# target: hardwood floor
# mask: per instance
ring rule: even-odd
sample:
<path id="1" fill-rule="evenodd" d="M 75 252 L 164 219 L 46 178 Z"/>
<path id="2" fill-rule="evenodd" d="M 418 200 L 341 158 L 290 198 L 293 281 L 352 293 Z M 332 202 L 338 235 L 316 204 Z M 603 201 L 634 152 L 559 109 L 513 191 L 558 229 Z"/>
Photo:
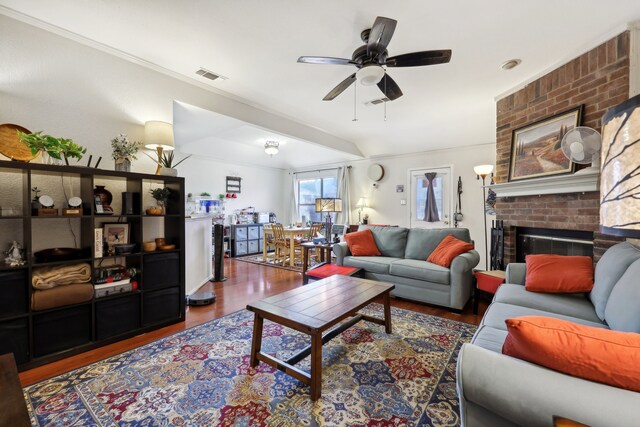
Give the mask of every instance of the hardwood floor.
<path id="1" fill-rule="evenodd" d="M 37 382 L 140 346 L 186 329 L 226 315 L 245 308 L 248 303 L 295 288 L 302 285 L 301 273 L 239 261 L 228 258 L 225 262 L 225 275 L 229 279 L 223 282 L 205 284 L 201 289 L 215 292 L 217 297 L 213 305 L 187 308 L 185 321 L 177 324 L 124 340 L 20 373 L 20 379 L 23 386 Z M 487 306 L 486 301 L 480 301 L 479 315 L 473 315 L 470 301 L 460 315 L 445 309 L 410 301 L 392 298 L 390 302 L 392 306 L 473 324 L 479 323 Z"/>

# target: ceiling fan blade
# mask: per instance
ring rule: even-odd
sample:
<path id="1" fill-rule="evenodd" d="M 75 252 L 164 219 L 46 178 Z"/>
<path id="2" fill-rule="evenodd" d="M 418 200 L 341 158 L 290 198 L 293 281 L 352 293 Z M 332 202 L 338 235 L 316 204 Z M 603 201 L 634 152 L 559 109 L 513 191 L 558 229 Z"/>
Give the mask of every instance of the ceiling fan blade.
<path id="1" fill-rule="evenodd" d="M 300 56 L 296 62 L 302 63 L 317 64 L 323 64 L 344 65 L 355 65 L 355 62 L 349 59 L 341 58 L 326 57 L 316 56 Z"/>
<path id="2" fill-rule="evenodd" d="M 352 84 L 356 81 L 356 77 L 355 73 L 348 77 L 331 90 L 323 99 L 324 101 L 328 101 L 332 100 L 338 96 Z"/>
<path id="3" fill-rule="evenodd" d="M 381 53 L 385 51 L 394 33 L 397 21 L 389 18 L 381 17 L 377 17 L 370 31 L 367 47 L 367 55 L 371 56 L 375 53 Z"/>
<path id="4" fill-rule="evenodd" d="M 392 101 L 402 96 L 403 94 L 401 90 L 395 81 L 386 73 L 381 80 L 377 85 L 382 92 L 384 93 L 387 98 Z"/>
<path id="5" fill-rule="evenodd" d="M 431 65 L 446 63 L 450 62 L 452 50 L 434 50 L 432 51 L 426 51 L 409 53 L 387 58 L 385 65 L 388 67 L 407 67 Z"/>

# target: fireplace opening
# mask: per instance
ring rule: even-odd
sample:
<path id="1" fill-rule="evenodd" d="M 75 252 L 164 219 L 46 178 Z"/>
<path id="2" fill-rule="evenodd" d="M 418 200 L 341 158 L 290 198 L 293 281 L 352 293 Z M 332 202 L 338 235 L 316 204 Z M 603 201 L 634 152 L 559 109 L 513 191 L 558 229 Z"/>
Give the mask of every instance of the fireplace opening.
<path id="1" fill-rule="evenodd" d="M 552 229 L 525 227 L 516 227 L 516 262 L 525 262 L 526 255 L 535 254 L 577 255 L 593 257 L 593 232 L 589 231 Z"/>

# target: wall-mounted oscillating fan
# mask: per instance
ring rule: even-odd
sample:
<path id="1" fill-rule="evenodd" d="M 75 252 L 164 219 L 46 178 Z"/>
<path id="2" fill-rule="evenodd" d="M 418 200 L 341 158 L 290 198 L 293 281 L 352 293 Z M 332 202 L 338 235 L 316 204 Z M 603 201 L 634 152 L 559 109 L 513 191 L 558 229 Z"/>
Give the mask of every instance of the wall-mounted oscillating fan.
<path id="1" fill-rule="evenodd" d="M 576 163 L 581 164 L 591 164 L 591 167 L 580 170 L 576 173 L 585 173 L 600 169 L 600 159 L 601 137 L 600 133 L 593 129 L 588 127 L 576 127 L 565 134 L 561 142 L 561 149 L 566 157 Z"/>

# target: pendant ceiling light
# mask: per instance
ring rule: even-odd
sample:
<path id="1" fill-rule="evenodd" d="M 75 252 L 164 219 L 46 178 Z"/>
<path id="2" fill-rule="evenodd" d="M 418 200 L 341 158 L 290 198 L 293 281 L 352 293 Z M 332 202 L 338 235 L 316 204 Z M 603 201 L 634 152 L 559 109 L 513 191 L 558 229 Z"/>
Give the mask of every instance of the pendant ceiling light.
<path id="1" fill-rule="evenodd" d="M 376 85 L 381 81 L 384 76 L 385 72 L 384 68 L 378 65 L 370 65 L 362 68 L 356 72 L 356 78 L 362 85 L 369 86 Z"/>
<path id="2" fill-rule="evenodd" d="M 267 141 L 265 144 L 265 153 L 269 155 L 270 156 L 272 156 L 278 153 L 279 149 L 279 142 L 275 141 Z"/>

